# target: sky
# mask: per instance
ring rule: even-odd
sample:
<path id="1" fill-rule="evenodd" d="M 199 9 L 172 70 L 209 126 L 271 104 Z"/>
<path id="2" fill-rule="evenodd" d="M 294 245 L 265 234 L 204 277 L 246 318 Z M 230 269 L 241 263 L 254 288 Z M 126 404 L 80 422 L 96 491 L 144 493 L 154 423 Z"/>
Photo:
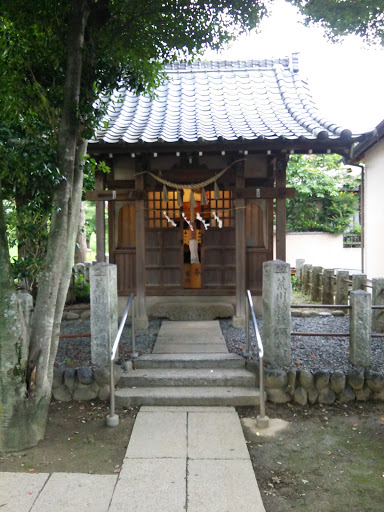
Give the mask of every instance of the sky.
<path id="1" fill-rule="evenodd" d="M 295 52 L 299 52 L 299 61 L 300 75 L 307 79 L 313 98 L 323 116 L 356 134 L 372 130 L 384 117 L 384 48 L 367 46 L 359 36 L 347 36 L 341 43 L 334 44 L 328 41 L 321 27 L 305 27 L 300 21 L 302 17 L 293 6 L 281 0 L 276 0 L 270 16 L 261 22 L 258 33 L 252 30 L 251 34 L 242 36 L 229 47 L 219 54 L 212 51 L 205 52 L 205 59 L 215 59 L 238 60 L 288 56 Z"/>

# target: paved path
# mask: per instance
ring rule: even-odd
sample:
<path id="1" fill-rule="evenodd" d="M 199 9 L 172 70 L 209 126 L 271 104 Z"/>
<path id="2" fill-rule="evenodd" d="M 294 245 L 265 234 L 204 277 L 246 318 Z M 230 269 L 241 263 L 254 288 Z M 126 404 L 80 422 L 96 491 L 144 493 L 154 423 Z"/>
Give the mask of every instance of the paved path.
<path id="1" fill-rule="evenodd" d="M 111 475 L 68 474 L 62 473 L 44 474 L 0 473 L 0 512 L 69 512 L 86 509 L 97 512 L 265 512 L 246 445 L 238 415 L 233 407 L 154 407 L 146 406 L 141 408 L 135 423 L 120 474 Z M 153 353 L 163 354 L 176 353 L 228 353 L 218 320 L 195 322 L 163 322 Z"/>
<path id="2" fill-rule="evenodd" d="M 0 506 L 2 512 L 51 512 L 55 510 L 66 512 L 87 508 L 95 512 L 265 512 L 237 413 L 233 407 L 142 407 L 137 417 L 123 464 L 119 475 L 98 475 L 57 473 L 51 474 L 0 473 Z"/>
<path id="3" fill-rule="evenodd" d="M 213 321 L 163 321 L 154 347 L 152 353 L 156 354 L 165 353 L 229 353 L 226 344 L 218 319 Z"/>

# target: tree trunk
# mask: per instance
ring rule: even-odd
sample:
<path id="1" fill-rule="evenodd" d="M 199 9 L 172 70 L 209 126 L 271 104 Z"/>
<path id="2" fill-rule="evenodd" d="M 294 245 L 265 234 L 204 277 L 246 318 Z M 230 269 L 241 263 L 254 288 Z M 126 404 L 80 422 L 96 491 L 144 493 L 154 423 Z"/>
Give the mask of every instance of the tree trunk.
<path id="1" fill-rule="evenodd" d="M 75 263 L 83 263 L 86 261 L 87 253 L 86 232 L 85 223 L 85 202 L 81 200 L 80 211 L 80 217 L 75 246 Z"/>
<path id="2" fill-rule="evenodd" d="M 39 280 L 39 288 L 31 324 L 29 345 L 28 364 L 25 364 L 26 348 L 20 343 L 23 339 L 22 322 L 16 322 L 17 308 L 18 302 L 11 293 L 12 285 L 2 259 L 0 273 L 4 286 L 10 292 L 1 302 L 0 311 L 9 312 L 6 319 L 2 314 L 3 330 L 0 334 L 5 356 L 0 351 L 1 385 L 1 394 L 7 393 L 7 414 L 2 413 L 1 418 L 2 435 L 0 449 L 6 451 L 18 450 L 35 445 L 44 435 L 51 394 L 53 363 L 57 352 L 59 328 L 70 278 L 79 219 L 82 183 L 82 160 L 79 155 L 86 150 L 86 143 L 78 142 L 80 127 L 77 115 L 79 102 L 85 28 L 89 12 L 86 0 L 73 0 L 69 24 L 67 65 L 62 116 L 58 137 L 58 163 L 63 179 L 54 194 L 54 198 L 45 268 Z M 23 362 L 23 370 L 18 378 L 22 381 L 17 385 L 14 368 L 18 359 Z M 6 258 L 5 252 L 1 249 L 1 258 Z M 17 359 L 19 351 L 21 345 L 21 358 Z M 12 322 L 7 321 L 11 313 Z M 12 427 L 16 433 L 11 434 Z"/>

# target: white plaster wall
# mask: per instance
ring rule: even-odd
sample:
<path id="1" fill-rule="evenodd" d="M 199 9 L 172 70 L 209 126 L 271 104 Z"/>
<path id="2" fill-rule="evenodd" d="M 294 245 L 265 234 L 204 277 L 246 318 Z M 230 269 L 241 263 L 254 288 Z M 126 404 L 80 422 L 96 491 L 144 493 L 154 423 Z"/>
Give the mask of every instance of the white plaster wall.
<path id="1" fill-rule="evenodd" d="M 357 248 L 343 248 L 343 234 L 337 234 L 310 232 L 302 232 L 298 233 L 287 233 L 286 244 L 287 256 L 287 260 L 293 268 L 296 264 L 296 259 L 305 259 L 306 263 L 327 268 L 341 268 L 359 270 L 361 269 L 361 249 Z"/>
<path id="2" fill-rule="evenodd" d="M 384 277 L 384 139 L 367 152 L 366 157 L 365 188 L 365 262 L 366 272 L 369 278 L 376 277 Z"/>

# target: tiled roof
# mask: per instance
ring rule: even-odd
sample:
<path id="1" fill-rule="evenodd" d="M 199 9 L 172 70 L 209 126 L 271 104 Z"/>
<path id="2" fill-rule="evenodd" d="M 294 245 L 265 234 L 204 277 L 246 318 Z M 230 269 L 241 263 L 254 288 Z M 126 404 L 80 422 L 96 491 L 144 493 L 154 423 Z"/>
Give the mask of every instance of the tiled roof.
<path id="1" fill-rule="evenodd" d="M 155 91 L 154 100 L 147 95 L 137 95 L 123 88 L 115 91 L 96 138 L 93 142 L 116 143 L 121 142 L 132 143 L 179 142 L 204 142 L 265 139 L 302 140 L 350 138 L 352 133 L 328 121 L 320 115 L 310 95 L 307 84 L 298 74 L 297 55 L 292 58 L 265 60 L 198 62 L 192 64 L 176 63 L 166 66 L 167 80 Z"/>

